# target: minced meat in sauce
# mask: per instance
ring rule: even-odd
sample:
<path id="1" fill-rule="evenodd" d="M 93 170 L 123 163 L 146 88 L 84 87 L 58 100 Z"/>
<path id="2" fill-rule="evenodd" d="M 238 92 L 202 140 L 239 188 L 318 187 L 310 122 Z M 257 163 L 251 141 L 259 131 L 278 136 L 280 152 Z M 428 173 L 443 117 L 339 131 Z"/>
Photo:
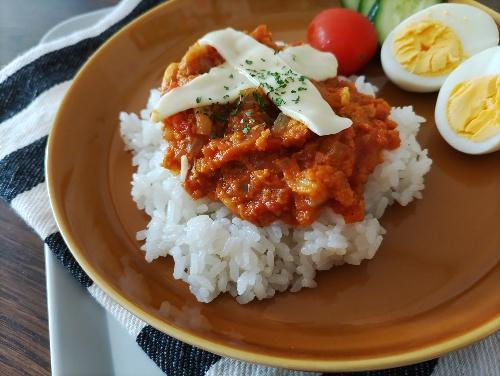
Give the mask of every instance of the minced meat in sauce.
<path id="1" fill-rule="evenodd" d="M 343 216 L 347 224 L 364 219 L 364 186 L 370 174 L 383 160 L 382 151 L 398 148 L 400 141 L 395 122 L 389 119 L 390 107 L 386 101 L 359 93 L 351 82 L 335 78 L 320 82 L 313 82 L 323 97 L 339 116 L 350 118 L 353 122 L 351 127 L 333 135 L 317 136 L 302 123 L 286 116 L 271 102 L 260 88 L 248 89 L 241 92 L 239 100 L 227 105 L 216 104 L 180 112 L 164 119 L 164 138 L 169 142 L 163 163 L 164 168 L 179 172 L 181 156 L 185 155 L 191 167 L 183 184 L 186 191 L 195 199 L 205 197 L 220 201 L 236 215 L 257 225 L 264 226 L 278 219 L 296 227 L 312 224 L 324 207 L 329 207 Z M 171 64 L 166 70 L 162 85 L 163 92 L 182 85 L 197 76 L 225 62 L 213 47 L 194 44 L 179 63 Z M 249 35 L 278 51 L 266 26 L 260 26 Z"/>

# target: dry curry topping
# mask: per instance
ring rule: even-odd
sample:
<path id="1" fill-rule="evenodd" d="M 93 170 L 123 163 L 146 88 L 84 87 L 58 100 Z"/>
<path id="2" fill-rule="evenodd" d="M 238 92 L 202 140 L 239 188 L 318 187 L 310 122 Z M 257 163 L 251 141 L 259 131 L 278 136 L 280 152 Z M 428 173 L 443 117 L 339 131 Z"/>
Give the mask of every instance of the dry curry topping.
<path id="1" fill-rule="evenodd" d="M 195 199 L 206 197 L 220 201 L 236 215 L 262 227 L 280 219 L 291 225 L 300 226 L 311 224 L 325 206 L 344 216 L 348 224 L 364 219 L 364 186 L 370 174 L 383 160 L 382 151 L 398 148 L 400 141 L 395 122 L 389 119 L 390 107 L 386 101 L 359 93 L 351 82 L 335 78 L 313 83 L 338 116 L 350 118 L 353 122 L 352 126 L 334 135 L 318 136 L 307 128 L 304 124 L 281 113 L 275 103 L 268 98 L 262 88 L 244 89 L 237 100 L 229 104 L 216 104 L 183 111 L 164 119 L 163 135 L 168 144 L 162 166 L 179 173 L 182 155 L 187 157 L 190 168 L 183 185 L 186 191 Z M 213 47 L 196 43 L 189 49 L 180 62 L 171 64 L 165 72 L 161 89 L 163 93 L 184 84 L 225 61 Z M 267 27 L 259 26 L 249 35 L 277 51 L 281 50 L 273 41 Z M 298 91 L 296 101 L 301 101 Z"/>

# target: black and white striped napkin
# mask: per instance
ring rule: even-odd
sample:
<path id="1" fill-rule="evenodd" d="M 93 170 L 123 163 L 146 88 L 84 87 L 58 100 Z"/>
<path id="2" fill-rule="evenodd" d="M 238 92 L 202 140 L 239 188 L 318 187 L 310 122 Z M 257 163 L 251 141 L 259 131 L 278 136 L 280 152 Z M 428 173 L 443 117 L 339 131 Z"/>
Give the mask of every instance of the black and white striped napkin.
<path id="1" fill-rule="evenodd" d="M 0 71 L 0 195 L 37 233 L 56 257 L 89 293 L 124 326 L 147 355 L 168 375 L 194 376 L 199 375 L 251 375 L 260 376 L 283 375 L 318 375 L 314 373 L 292 371 L 247 363 L 219 356 L 188 345 L 160 332 L 131 314 L 112 300 L 90 279 L 76 262 L 65 244 L 52 216 L 48 198 L 44 172 L 44 158 L 47 139 L 57 109 L 75 74 L 95 50 L 108 38 L 133 19 L 158 4 L 162 0 L 122 0 L 108 16 L 92 27 L 36 47 L 16 59 Z M 467 348 L 433 360 L 410 366 L 387 370 L 357 373 L 357 375 L 406 375 L 435 376 L 454 375 L 500 376 L 500 334 L 496 333 L 488 338 Z"/>

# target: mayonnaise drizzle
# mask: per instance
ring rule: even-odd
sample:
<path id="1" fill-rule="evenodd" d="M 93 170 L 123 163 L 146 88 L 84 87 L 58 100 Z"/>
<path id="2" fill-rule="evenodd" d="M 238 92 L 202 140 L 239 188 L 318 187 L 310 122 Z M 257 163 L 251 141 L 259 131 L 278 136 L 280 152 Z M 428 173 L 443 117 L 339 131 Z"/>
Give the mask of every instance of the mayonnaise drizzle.
<path id="1" fill-rule="evenodd" d="M 292 70 L 317 81 L 322 81 L 336 76 L 338 64 L 334 55 L 330 53 L 322 52 L 313 48 L 308 44 L 304 44 L 304 45 L 288 47 L 278 53 L 278 55 Z"/>
<path id="2" fill-rule="evenodd" d="M 208 105 L 215 103 L 227 103 L 238 99 L 240 91 L 249 88 L 255 87 L 255 84 L 237 70 L 225 63 L 213 68 L 208 73 L 198 76 L 184 85 L 171 90 L 161 97 L 155 109 L 158 111 L 158 115 L 162 118 L 166 117 L 187 109 Z"/>
<path id="3" fill-rule="evenodd" d="M 161 97 L 152 113 L 153 120 L 157 121 L 184 110 L 216 103 L 228 103 L 237 99 L 241 90 L 260 86 L 285 115 L 302 122 L 312 131 L 320 136 L 337 133 L 349 127 L 352 123 L 350 119 L 337 116 L 308 78 L 320 81 L 337 75 L 337 61 L 332 54 L 317 51 L 308 45 L 287 48 L 276 54 L 274 50 L 258 42 L 247 34 L 228 28 L 209 33 L 200 39 L 198 43 L 213 46 L 226 61 L 223 65 L 211 69 L 208 73 L 200 75 L 181 87 L 175 88 Z"/>

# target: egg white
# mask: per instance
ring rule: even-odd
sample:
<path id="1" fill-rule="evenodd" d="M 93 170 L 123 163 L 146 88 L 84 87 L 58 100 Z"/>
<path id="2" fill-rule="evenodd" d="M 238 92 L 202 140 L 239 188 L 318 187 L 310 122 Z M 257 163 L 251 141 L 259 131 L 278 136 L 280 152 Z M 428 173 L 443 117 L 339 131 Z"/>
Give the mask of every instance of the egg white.
<path id="1" fill-rule="evenodd" d="M 403 89 L 415 92 L 430 92 L 439 90 L 450 73 L 438 76 L 422 76 L 408 72 L 397 60 L 392 51 L 392 45 L 395 37 L 401 33 L 408 25 L 417 22 L 431 19 L 446 25 L 452 29 L 460 40 L 466 56 L 471 56 L 490 47 L 498 45 L 499 39 L 499 31 L 493 18 L 483 11 L 472 6 L 461 4 L 437 4 L 414 14 L 402 22 L 388 35 L 381 48 L 381 62 L 385 73 L 392 82 Z"/>
<path id="2" fill-rule="evenodd" d="M 442 86 L 439 92 L 435 109 L 435 120 L 438 130 L 442 136 L 451 146 L 460 151 L 469 154 L 483 154 L 495 151 L 500 149 L 500 133 L 494 136 L 479 142 L 472 141 L 457 134 L 449 125 L 447 114 L 447 106 L 450 93 L 457 84 L 463 81 L 486 75 L 500 74 L 500 46 L 496 46 L 478 53 L 465 61 L 450 74 Z"/>

